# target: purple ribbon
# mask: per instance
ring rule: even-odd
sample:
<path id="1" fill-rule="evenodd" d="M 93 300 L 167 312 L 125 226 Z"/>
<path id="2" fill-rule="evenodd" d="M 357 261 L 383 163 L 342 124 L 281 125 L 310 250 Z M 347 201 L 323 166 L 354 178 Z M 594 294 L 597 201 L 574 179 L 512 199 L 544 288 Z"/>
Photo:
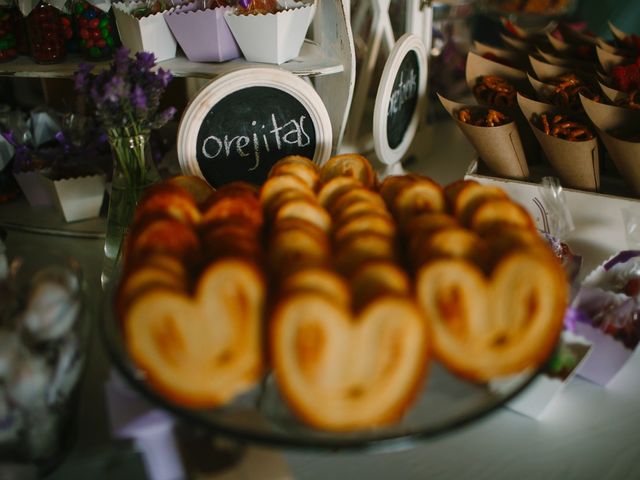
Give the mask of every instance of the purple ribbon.
<path id="1" fill-rule="evenodd" d="M 615 265 L 620 263 L 624 263 L 633 258 L 640 255 L 640 251 L 636 250 L 629 250 L 625 251 L 622 251 L 615 256 L 604 264 L 604 269 L 607 270 L 611 269 Z"/>

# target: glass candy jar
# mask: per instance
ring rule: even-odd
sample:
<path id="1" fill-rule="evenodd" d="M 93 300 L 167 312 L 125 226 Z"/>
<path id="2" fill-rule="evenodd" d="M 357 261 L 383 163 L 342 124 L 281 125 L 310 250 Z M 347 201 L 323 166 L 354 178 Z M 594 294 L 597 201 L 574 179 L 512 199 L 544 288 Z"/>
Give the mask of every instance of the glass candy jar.
<path id="1" fill-rule="evenodd" d="M 78 30 L 80 51 L 87 60 L 100 60 L 111 58 L 115 50 L 119 44 L 119 39 L 111 11 L 106 12 L 84 0 L 80 0 L 74 4 L 73 8 L 74 16 Z"/>
<path id="2" fill-rule="evenodd" d="M 15 18 L 17 9 L 13 6 L 0 3 L 0 62 L 2 62 L 14 59 L 18 55 L 17 42 L 18 35 L 17 35 Z"/>
<path id="3" fill-rule="evenodd" d="M 27 18 L 27 26 L 31 55 L 37 63 L 58 63 L 63 61 L 66 55 L 66 39 L 60 11 L 45 1 L 41 0 L 29 14 Z"/>
<path id="4" fill-rule="evenodd" d="M 3 461 L 35 464 L 44 472 L 54 467 L 62 458 L 64 452 L 69 450 L 79 382 L 83 369 L 89 329 L 81 268 L 76 260 L 46 252 L 29 252 L 29 254 L 15 259 L 10 263 L 8 276 L 0 284 L 0 303 L 2 307 L 0 330 L 0 457 Z"/>

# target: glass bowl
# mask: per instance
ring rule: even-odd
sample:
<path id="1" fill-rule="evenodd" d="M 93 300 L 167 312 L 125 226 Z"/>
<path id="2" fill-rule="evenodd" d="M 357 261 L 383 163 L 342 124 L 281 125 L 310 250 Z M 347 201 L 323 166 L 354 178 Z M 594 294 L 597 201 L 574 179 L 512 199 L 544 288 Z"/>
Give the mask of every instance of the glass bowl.
<path id="1" fill-rule="evenodd" d="M 215 409 L 197 409 L 185 407 L 172 402 L 157 391 L 147 382 L 144 372 L 137 367 L 127 352 L 119 322 L 113 307 L 114 284 L 112 281 L 105 296 L 104 317 L 100 323 L 103 341 L 115 367 L 136 390 L 154 404 L 174 414 L 178 419 L 204 429 L 215 435 L 223 435 L 237 440 L 277 447 L 308 449 L 373 449 L 378 450 L 406 448 L 416 441 L 447 433 L 474 421 L 491 412 L 523 390 L 537 376 L 538 370 L 533 370 L 517 375 L 507 389 L 490 389 L 488 385 L 476 384 L 457 377 L 436 362 L 432 362 L 429 374 L 414 404 L 401 420 L 394 424 L 386 427 L 343 433 L 328 432 L 311 428 L 298 420 L 281 396 L 272 375 L 268 372 L 258 386 L 226 405 Z"/>

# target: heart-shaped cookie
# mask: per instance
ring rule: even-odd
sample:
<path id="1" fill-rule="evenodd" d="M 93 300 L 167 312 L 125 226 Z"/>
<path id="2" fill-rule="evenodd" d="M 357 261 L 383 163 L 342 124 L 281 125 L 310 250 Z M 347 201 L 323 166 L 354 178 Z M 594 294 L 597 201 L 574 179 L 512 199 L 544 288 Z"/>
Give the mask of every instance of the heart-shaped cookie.
<path id="1" fill-rule="evenodd" d="M 567 303 L 567 284 L 564 273 L 557 261 L 540 251 L 516 250 L 503 255 L 488 276 L 472 263 L 463 259 L 439 259 L 425 265 L 417 272 L 416 283 L 417 299 L 432 329 L 434 353 L 449 369 L 469 379 L 482 382 L 500 376 L 520 372 L 529 367 L 539 366 L 547 357 L 555 345 L 563 323 L 563 318 Z"/>
<path id="2" fill-rule="evenodd" d="M 429 348 L 427 324 L 414 303 L 407 299 L 391 296 L 382 297 L 371 303 L 354 319 L 349 310 L 322 295 L 310 293 L 302 293 L 287 298 L 278 305 L 272 318 L 270 334 L 270 347 L 273 369 L 282 394 L 295 412 L 309 424 L 318 428 L 336 431 L 356 430 L 393 422 L 407 409 L 420 388 L 428 366 Z"/>
<path id="3" fill-rule="evenodd" d="M 211 264 L 200 277 L 193 297 L 164 289 L 152 290 L 139 297 L 127 311 L 124 325 L 127 347 L 134 361 L 148 376 L 149 382 L 168 398 L 180 404 L 195 407 L 211 407 L 223 404 L 255 384 L 262 372 L 263 356 L 261 352 L 262 320 L 265 293 L 264 280 L 253 265 L 242 260 L 226 259 Z"/>

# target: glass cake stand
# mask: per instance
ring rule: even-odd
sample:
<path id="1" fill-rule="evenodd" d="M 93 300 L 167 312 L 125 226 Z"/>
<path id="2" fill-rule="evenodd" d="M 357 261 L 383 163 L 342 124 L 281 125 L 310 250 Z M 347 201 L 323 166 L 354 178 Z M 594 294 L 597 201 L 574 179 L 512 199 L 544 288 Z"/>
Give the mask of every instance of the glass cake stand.
<path id="1" fill-rule="evenodd" d="M 278 447 L 319 450 L 336 449 L 394 450 L 411 447 L 413 443 L 453 431 L 475 421 L 499 407 L 522 391 L 537 375 L 538 369 L 517 375 L 507 383 L 508 387 L 492 388 L 488 385 L 476 384 L 460 378 L 449 372 L 437 362 L 432 362 L 428 375 L 414 403 L 401 420 L 391 426 L 344 433 L 339 433 L 317 430 L 302 423 L 289 408 L 279 392 L 273 376 L 269 372 L 258 386 L 223 407 L 212 409 L 194 409 L 175 404 L 153 388 L 146 380 L 144 372 L 137 367 L 127 353 L 118 319 L 114 311 L 112 297 L 114 288 L 113 283 L 105 296 L 104 317 L 100 323 L 102 337 L 114 365 L 135 389 L 154 404 L 172 413 L 180 420 L 197 427 L 204 429 L 213 435 L 221 435 L 239 441 Z"/>

